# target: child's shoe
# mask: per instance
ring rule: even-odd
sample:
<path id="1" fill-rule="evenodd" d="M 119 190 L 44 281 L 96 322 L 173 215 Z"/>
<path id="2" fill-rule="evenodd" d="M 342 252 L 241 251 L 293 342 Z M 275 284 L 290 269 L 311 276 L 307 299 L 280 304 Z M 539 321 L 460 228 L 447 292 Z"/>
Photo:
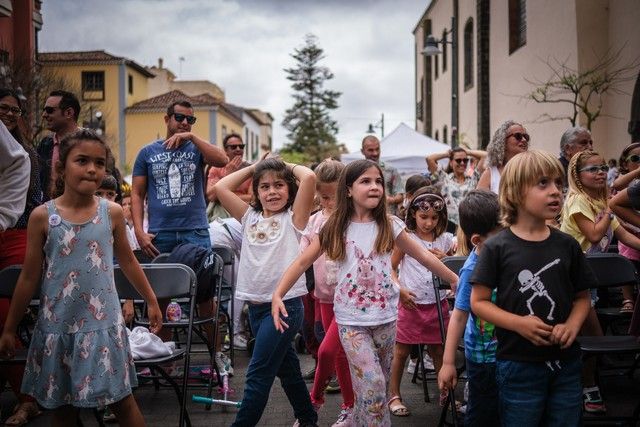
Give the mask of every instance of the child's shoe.
<path id="1" fill-rule="evenodd" d="M 348 427 L 352 425 L 351 419 L 353 408 L 345 408 L 347 409 L 342 409 L 340 414 L 337 420 L 331 427 Z"/>
<path id="2" fill-rule="evenodd" d="M 214 359 L 219 372 L 221 376 L 228 374 L 229 376 L 233 376 L 234 370 L 231 364 L 230 360 L 225 354 L 221 352 L 217 352 Z"/>
<path id="3" fill-rule="evenodd" d="M 423 360 L 425 371 L 430 372 L 434 372 L 435 368 L 432 360 L 428 353 L 425 352 L 424 357 L 423 355 Z"/>
<path id="4" fill-rule="evenodd" d="M 583 388 L 583 400 L 584 408 L 585 412 L 592 413 L 606 413 L 606 407 L 602 399 L 598 385 L 593 387 Z"/>
<path id="5" fill-rule="evenodd" d="M 417 362 L 416 360 L 410 359 L 409 360 L 407 368 L 407 373 L 412 374 L 414 374 L 416 368 Z"/>

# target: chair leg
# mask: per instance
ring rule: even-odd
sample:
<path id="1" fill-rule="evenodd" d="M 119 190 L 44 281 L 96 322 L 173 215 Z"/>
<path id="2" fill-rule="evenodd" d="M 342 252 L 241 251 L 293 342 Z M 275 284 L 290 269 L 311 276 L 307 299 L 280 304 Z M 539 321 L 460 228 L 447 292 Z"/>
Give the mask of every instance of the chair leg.
<path id="1" fill-rule="evenodd" d="M 180 406 L 180 417 L 179 426 L 182 427 L 186 421 L 187 427 L 191 427 L 191 423 L 190 418 L 185 406 L 186 395 L 182 391 L 174 379 L 168 374 L 160 366 L 156 370 L 160 376 L 168 382 L 174 390 L 178 398 Z M 184 380 L 187 380 L 188 373 L 186 371 Z M 184 357 L 189 358 L 188 353 Z M 188 363 L 186 367 L 188 370 Z M 186 394 L 186 387 L 185 392 Z"/>
<path id="2" fill-rule="evenodd" d="M 422 384 L 423 388 L 424 400 L 426 403 L 430 403 L 430 398 L 428 389 L 427 378 L 426 373 L 427 375 L 426 369 L 424 365 L 424 355 L 425 349 L 423 344 L 418 344 L 419 352 L 418 360 L 416 366 L 416 373 L 419 367 L 422 375 Z"/>

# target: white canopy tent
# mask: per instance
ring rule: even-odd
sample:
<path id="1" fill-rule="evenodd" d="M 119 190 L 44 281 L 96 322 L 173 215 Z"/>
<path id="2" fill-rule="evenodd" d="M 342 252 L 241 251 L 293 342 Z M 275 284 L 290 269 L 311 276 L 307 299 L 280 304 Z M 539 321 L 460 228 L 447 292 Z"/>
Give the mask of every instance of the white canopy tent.
<path id="1" fill-rule="evenodd" d="M 404 181 L 408 176 L 427 172 L 427 167 L 425 157 L 431 154 L 448 151 L 451 147 L 417 132 L 404 123 L 400 123 L 391 133 L 381 140 L 381 161 L 395 167 L 399 171 Z M 359 159 L 363 158 L 361 151 L 341 155 L 341 161 L 346 164 Z M 448 162 L 448 158 L 444 163 Z"/>

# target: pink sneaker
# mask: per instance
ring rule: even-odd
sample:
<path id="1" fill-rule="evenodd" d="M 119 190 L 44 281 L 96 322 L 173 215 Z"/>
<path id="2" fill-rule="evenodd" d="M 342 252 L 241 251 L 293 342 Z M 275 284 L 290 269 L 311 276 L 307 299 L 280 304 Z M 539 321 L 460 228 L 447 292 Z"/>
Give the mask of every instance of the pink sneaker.
<path id="1" fill-rule="evenodd" d="M 338 418 L 334 424 L 333 423 L 332 427 L 350 427 L 352 424 L 352 412 L 353 408 L 348 408 L 342 410 Z"/>

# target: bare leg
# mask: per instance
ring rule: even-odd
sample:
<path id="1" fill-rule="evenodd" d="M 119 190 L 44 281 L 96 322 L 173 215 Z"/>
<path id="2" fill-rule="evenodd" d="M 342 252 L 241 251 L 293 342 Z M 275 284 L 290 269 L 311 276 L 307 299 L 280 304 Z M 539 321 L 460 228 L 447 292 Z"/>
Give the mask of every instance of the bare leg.
<path id="1" fill-rule="evenodd" d="M 400 386 L 405 364 L 406 360 L 410 353 L 411 349 L 411 345 L 396 342 L 394 349 L 394 353 L 391 372 L 390 386 L 390 396 L 400 396 Z"/>
<path id="2" fill-rule="evenodd" d="M 216 309 L 216 303 L 211 299 L 198 304 L 198 309 L 200 317 L 205 318 L 213 317 L 215 313 Z M 210 323 L 205 323 L 204 327 L 207 337 L 208 342 L 213 344 L 216 353 L 217 352 L 221 351 L 222 341 L 220 332 L 220 328 L 218 327 L 218 333 L 214 344 L 213 329 L 213 325 Z M 220 324 L 220 319 L 218 319 L 218 325 Z"/>
<path id="3" fill-rule="evenodd" d="M 592 306 L 583 325 L 580 333 L 585 336 L 602 336 L 603 334 L 595 309 Z M 582 373 L 583 385 L 585 388 L 592 387 L 596 384 L 595 378 L 596 364 L 596 357 L 590 357 L 584 361 L 583 366 Z"/>
<path id="4" fill-rule="evenodd" d="M 437 376 L 442 366 L 443 360 L 444 346 L 437 344 L 429 344 L 427 348 L 427 352 L 433 361 L 436 375 Z"/>
<path id="5" fill-rule="evenodd" d="M 142 427 L 146 426 L 145 421 L 133 396 L 131 394 L 119 401 L 110 405 L 110 407 L 116 416 L 121 427 Z"/>

